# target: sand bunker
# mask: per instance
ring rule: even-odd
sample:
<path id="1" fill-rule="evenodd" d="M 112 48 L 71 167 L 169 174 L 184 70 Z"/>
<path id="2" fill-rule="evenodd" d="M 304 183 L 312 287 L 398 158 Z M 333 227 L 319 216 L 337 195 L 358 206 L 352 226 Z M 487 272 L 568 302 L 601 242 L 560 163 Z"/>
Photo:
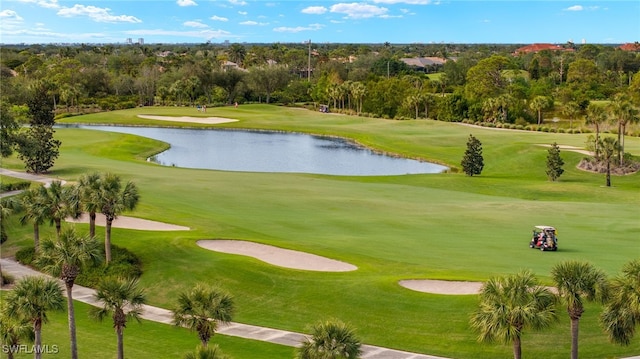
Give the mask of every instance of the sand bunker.
<path id="1" fill-rule="evenodd" d="M 189 230 L 189 227 L 174 225 L 160 222 L 125 216 L 118 216 L 112 223 L 112 228 L 117 228 L 141 230 L 154 231 L 178 231 Z M 88 214 L 84 214 L 77 219 L 67 218 L 66 221 L 73 223 L 89 223 L 89 218 Z M 105 216 L 101 214 L 96 214 L 96 226 L 106 226 L 106 220 Z"/>
<path id="2" fill-rule="evenodd" d="M 575 152 L 587 155 L 592 156 L 595 154 L 582 148 L 573 146 L 565 145 L 558 145 L 558 149 L 565 150 Z M 538 144 L 538 146 L 547 147 L 551 147 L 551 145 L 545 144 Z"/>
<path id="3" fill-rule="evenodd" d="M 416 291 L 436 294 L 455 295 L 470 295 L 479 293 L 483 284 L 484 283 L 478 282 L 454 281 L 432 280 L 403 280 L 398 283 L 404 287 Z"/>
<path id="4" fill-rule="evenodd" d="M 184 116 L 180 117 L 166 116 L 144 115 L 138 115 L 139 118 L 167 121 L 180 122 L 185 122 L 207 124 L 217 124 L 233 122 L 237 122 L 238 120 L 226 118 L 216 117 L 194 117 Z"/>
<path id="5" fill-rule="evenodd" d="M 200 247 L 219 252 L 249 256 L 273 265 L 287 268 L 314 271 L 337 272 L 343 272 L 357 270 L 356 266 L 343 262 L 307 253 L 246 241 L 234 240 L 201 240 L 197 242 Z"/>

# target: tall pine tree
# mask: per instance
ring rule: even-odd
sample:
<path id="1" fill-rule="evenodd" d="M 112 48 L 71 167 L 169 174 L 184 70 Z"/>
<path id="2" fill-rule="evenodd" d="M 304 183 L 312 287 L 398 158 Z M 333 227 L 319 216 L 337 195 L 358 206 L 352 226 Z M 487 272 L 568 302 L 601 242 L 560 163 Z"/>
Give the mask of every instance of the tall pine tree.
<path id="1" fill-rule="evenodd" d="M 480 141 L 472 135 L 470 135 L 467 144 L 467 148 L 461 163 L 464 172 L 469 176 L 480 175 L 484 167 L 484 163 L 482 153 L 482 145 Z"/>
<path id="2" fill-rule="evenodd" d="M 564 171 L 563 167 L 564 163 L 563 159 L 560 156 L 560 150 L 558 145 L 554 142 L 548 152 L 546 166 L 546 173 L 550 181 L 555 181 L 561 176 Z"/>
<path id="3" fill-rule="evenodd" d="M 44 82 L 36 82 L 30 89 L 30 96 L 27 102 L 30 119 L 30 127 L 21 133 L 16 140 L 18 156 L 24 163 L 28 172 L 39 173 L 45 172 L 53 165 L 59 154 L 60 141 L 56 140 L 53 136 L 55 132 L 52 126 L 55 124 L 54 107 L 54 99 L 49 95 L 50 85 Z"/>

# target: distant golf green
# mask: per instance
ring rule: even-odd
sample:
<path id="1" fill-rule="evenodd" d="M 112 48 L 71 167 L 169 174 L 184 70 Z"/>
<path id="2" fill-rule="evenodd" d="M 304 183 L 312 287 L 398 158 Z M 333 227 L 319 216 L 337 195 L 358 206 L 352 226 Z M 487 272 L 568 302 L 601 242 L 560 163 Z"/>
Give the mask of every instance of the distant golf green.
<path id="1" fill-rule="evenodd" d="M 141 284 L 146 288 L 150 304 L 170 308 L 177 293 L 200 281 L 218 284 L 234 294 L 237 305 L 235 321 L 302 332 L 314 321 L 334 317 L 352 324 L 364 343 L 453 358 L 511 358 L 511 346 L 479 344 L 467 321 L 477 304 L 477 296 L 449 296 L 415 292 L 397 285 L 401 279 L 436 279 L 478 281 L 528 268 L 549 285 L 551 266 L 566 259 L 586 260 L 614 276 L 625 262 L 640 257 L 640 174 L 612 177 L 612 187 L 605 187 L 604 175 L 584 172 L 575 167 L 584 154 L 561 149 L 565 172 L 556 183 L 548 181 L 545 174 L 546 146 L 554 142 L 567 146 L 584 147 L 588 134 L 561 134 L 490 129 L 426 120 L 398 121 L 339 115 L 267 105 L 242 105 L 238 107 L 210 108 L 206 114 L 191 108 L 140 108 L 66 118 L 63 123 L 242 128 L 281 130 L 347 137 L 380 151 L 441 163 L 454 169 L 450 173 L 400 176 L 350 177 L 301 174 L 229 172 L 165 167 L 146 162 L 145 158 L 167 148 L 167 144 L 130 135 L 75 129 L 56 129 L 56 135 L 62 142 L 61 154 L 50 175 L 72 181 L 87 171 L 111 171 L 139 185 L 142 199 L 133 216 L 191 227 L 187 232 L 153 232 L 113 229 L 112 242 L 136 252 L 145 262 Z M 196 240 L 220 238 L 249 240 L 329 257 L 356 265 L 358 271 L 338 273 L 313 272 L 276 267 L 249 257 L 212 252 L 196 246 Z M 584 358 L 623 357 L 640 353 L 639 337 L 628 348 L 609 344 L 596 319 L 601 308 L 589 305 L 580 325 L 580 355 Z M 553 328 L 543 333 L 524 332 L 523 352 L 526 357 L 567 358 L 570 350 L 569 321 L 565 310 L 558 308 L 560 320 Z M 467 177 L 458 169 L 470 133 L 482 142 L 485 166 L 481 176 Z M 550 225 L 558 228 L 559 252 L 543 252 L 527 247 L 533 225 Z M 210 125 L 140 119 L 137 114 L 176 116 L 216 116 L 240 120 L 236 122 Z M 14 225 L 9 230 L 10 239 L 3 247 L 3 257 L 32 242 L 31 226 Z M 626 151 L 640 157 L 640 138 L 626 137 Z M 21 161 L 11 157 L 3 161 L 3 168 L 22 169 Z M 238 342 L 220 343 L 224 352 L 232 353 Z M 106 330 L 103 340 L 111 342 L 113 332 Z M 54 233 L 46 226 L 43 236 Z"/>

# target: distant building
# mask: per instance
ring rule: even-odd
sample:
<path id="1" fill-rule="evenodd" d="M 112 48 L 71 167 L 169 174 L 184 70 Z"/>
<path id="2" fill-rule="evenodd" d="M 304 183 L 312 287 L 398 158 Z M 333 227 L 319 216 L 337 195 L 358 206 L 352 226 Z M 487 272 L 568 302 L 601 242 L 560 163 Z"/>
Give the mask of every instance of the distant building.
<path id="1" fill-rule="evenodd" d="M 536 53 L 540 51 L 546 50 L 555 51 L 563 51 L 568 50 L 561 46 L 553 44 L 543 43 L 537 43 L 525 46 L 524 46 L 515 50 L 514 54 L 517 55 L 532 53 Z"/>
<path id="2" fill-rule="evenodd" d="M 640 52 L 640 43 L 638 42 L 634 42 L 636 43 L 626 43 L 618 47 L 620 49 L 624 51 L 636 52 Z"/>
<path id="3" fill-rule="evenodd" d="M 144 38 L 138 38 L 138 42 L 136 42 L 140 45 L 144 45 Z"/>
<path id="4" fill-rule="evenodd" d="M 399 59 L 410 67 L 417 71 L 421 71 L 426 73 L 430 73 L 435 72 L 446 63 L 447 59 L 443 58 L 435 57 L 416 57 L 412 58 L 403 58 Z"/>
<path id="5" fill-rule="evenodd" d="M 132 42 L 132 38 L 127 38 L 126 40 L 126 44 L 130 45 L 134 42 Z"/>

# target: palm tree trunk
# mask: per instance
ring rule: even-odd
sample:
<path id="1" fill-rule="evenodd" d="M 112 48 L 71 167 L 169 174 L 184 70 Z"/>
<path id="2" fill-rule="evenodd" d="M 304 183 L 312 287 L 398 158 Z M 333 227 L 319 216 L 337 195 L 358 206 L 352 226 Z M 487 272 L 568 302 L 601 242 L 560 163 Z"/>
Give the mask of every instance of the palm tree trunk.
<path id="1" fill-rule="evenodd" d="M 95 237 L 95 228 L 96 214 L 95 212 L 91 212 L 89 213 L 90 225 L 90 237 L 93 238 Z"/>
<path id="2" fill-rule="evenodd" d="M 521 340 L 519 336 L 518 336 L 514 339 L 513 344 L 513 349 L 514 359 L 521 359 L 522 354 L 521 351 Z"/>
<path id="3" fill-rule="evenodd" d="M 596 121 L 595 127 L 596 127 L 595 147 L 594 151 L 595 153 L 595 158 L 598 159 L 599 159 L 599 125 Z"/>
<path id="4" fill-rule="evenodd" d="M 42 344 L 41 337 L 41 319 L 36 319 L 34 322 L 34 358 L 37 359 L 41 359 L 42 355 L 41 354 L 41 348 Z"/>
<path id="5" fill-rule="evenodd" d="M 623 154 L 623 150 L 622 143 L 621 144 L 623 133 L 622 135 L 623 127 L 621 122 L 619 122 L 618 129 L 618 155 L 619 165 L 623 164 L 622 163 Z"/>
<path id="6" fill-rule="evenodd" d="M 572 338 L 571 345 L 571 359 L 578 359 L 578 345 L 579 323 L 579 319 L 571 319 L 571 334 Z"/>
<path id="7" fill-rule="evenodd" d="M 67 300 L 68 308 L 68 321 L 70 338 L 71 354 L 71 359 L 78 359 L 77 348 L 76 330 L 74 305 L 72 296 L 72 292 L 73 282 L 69 283 L 66 283 Z"/>
<path id="8" fill-rule="evenodd" d="M 111 228 L 113 220 L 108 218 L 107 218 L 106 222 L 105 233 L 105 259 L 107 266 L 111 260 Z"/>
<path id="9" fill-rule="evenodd" d="M 609 187 L 611 186 L 611 179 L 610 173 L 611 173 L 610 169 L 610 165 L 611 159 L 607 159 L 606 164 L 606 186 Z"/>
<path id="10" fill-rule="evenodd" d="M 39 226 L 37 222 L 34 222 L 34 245 L 35 253 L 39 253 L 39 249 L 40 245 L 39 240 Z"/>
<path id="11" fill-rule="evenodd" d="M 61 219 L 55 219 L 55 223 L 57 239 L 59 240 L 60 239 L 61 225 Z"/>
<path id="12" fill-rule="evenodd" d="M 124 354 L 123 335 L 123 328 L 119 326 L 116 328 L 117 338 L 117 349 L 118 353 L 117 354 L 118 359 L 124 359 Z"/>

